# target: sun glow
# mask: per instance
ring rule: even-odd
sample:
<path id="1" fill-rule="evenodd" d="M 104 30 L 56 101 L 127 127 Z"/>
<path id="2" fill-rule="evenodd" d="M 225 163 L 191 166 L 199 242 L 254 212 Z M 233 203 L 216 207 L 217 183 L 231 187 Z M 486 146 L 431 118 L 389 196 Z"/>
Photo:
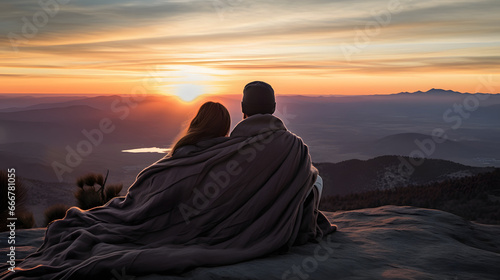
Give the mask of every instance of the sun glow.
<path id="1" fill-rule="evenodd" d="M 163 94 L 178 96 L 182 101 L 191 102 L 201 95 L 217 93 L 216 81 L 221 80 L 217 77 L 224 75 L 224 71 L 199 66 L 181 65 L 174 65 L 161 67 L 158 77 L 160 81 L 159 91 Z"/>

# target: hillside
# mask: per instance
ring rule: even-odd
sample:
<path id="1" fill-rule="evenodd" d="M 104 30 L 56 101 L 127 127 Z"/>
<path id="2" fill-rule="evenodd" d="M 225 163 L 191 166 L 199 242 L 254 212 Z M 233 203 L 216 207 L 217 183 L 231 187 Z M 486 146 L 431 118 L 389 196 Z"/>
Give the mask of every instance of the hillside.
<path id="1" fill-rule="evenodd" d="M 469 176 L 481 173 L 492 171 L 494 168 L 484 167 L 472 167 L 445 160 L 431 159 L 425 159 L 421 165 L 417 166 L 412 166 L 410 157 L 390 156 L 381 156 L 367 160 L 349 160 L 337 163 L 314 163 L 324 181 L 324 195 L 343 195 L 380 189 L 392 188 L 398 186 L 416 185 L 425 184 L 437 181 L 443 181 L 450 178 Z"/>
<path id="2" fill-rule="evenodd" d="M 421 185 L 416 185 L 405 187 L 399 187 L 389 190 L 377 190 L 354 194 L 329 196 L 323 198 L 321 202 L 320 209 L 327 211 L 349 210 L 376 207 L 387 205 L 405 205 L 443 210 L 460 216 L 468 220 L 490 224 L 500 224 L 500 168 L 493 171 L 468 177 L 449 179 L 444 181 Z"/>

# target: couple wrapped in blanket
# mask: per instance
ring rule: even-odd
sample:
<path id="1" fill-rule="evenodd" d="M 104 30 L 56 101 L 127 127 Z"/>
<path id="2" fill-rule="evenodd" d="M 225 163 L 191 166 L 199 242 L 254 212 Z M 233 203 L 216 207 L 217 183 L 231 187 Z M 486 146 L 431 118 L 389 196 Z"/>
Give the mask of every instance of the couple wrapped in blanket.
<path id="1" fill-rule="evenodd" d="M 84 211 L 75 207 L 69 209 L 64 219 L 54 221 L 47 228 L 43 245 L 20 263 L 14 272 L 4 272 L 1 279 L 77 279 L 89 277 L 93 279 L 112 279 L 111 270 L 126 271 L 127 275 L 164 274 L 178 274 L 195 267 L 228 265 L 280 252 L 285 252 L 292 246 L 314 241 L 336 230 L 318 209 L 322 188 L 322 181 L 312 163 L 308 149 L 301 139 L 289 131 L 280 119 L 273 115 L 276 106 L 274 91 L 268 83 L 252 82 L 245 86 L 242 103 L 243 118 L 229 135 L 230 117 L 226 108 L 219 103 L 209 102 L 203 104 L 182 137 L 175 143 L 167 156 L 140 172 L 125 196 L 115 198 L 103 206 Z"/>

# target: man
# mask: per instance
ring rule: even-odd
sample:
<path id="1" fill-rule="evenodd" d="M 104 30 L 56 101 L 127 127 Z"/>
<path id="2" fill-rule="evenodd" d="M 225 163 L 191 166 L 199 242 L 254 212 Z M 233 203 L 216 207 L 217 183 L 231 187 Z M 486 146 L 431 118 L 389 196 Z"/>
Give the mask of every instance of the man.
<path id="1" fill-rule="evenodd" d="M 290 138 L 295 138 L 300 144 L 294 149 L 301 150 L 309 150 L 299 137 L 288 131 L 280 119 L 272 115 L 275 113 L 276 106 L 275 95 L 272 86 L 267 83 L 260 81 L 249 82 L 244 88 L 241 105 L 244 120 L 235 128 L 231 136 L 235 136 L 239 134 L 239 128 L 248 123 L 256 123 L 264 131 L 270 127 L 275 127 L 283 130 Z M 330 224 L 324 215 L 318 209 L 323 187 L 323 180 L 318 174 L 317 169 L 312 164 L 308 164 L 303 167 L 301 171 L 312 173 L 316 179 L 313 185 L 307 187 L 308 189 L 306 198 L 303 202 L 303 212 L 300 223 L 300 230 L 293 244 L 303 244 L 321 235 L 330 233 L 336 230 L 336 226 Z M 274 149 L 273 153 L 280 153 L 287 154 L 294 151 L 287 150 L 284 146 L 277 145 L 283 149 L 279 150 Z M 270 144 L 275 138 L 270 137 L 262 142 Z M 307 153 L 307 160 L 311 163 L 309 154 Z M 256 165 L 266 163 L 255 161 Z M 265 153 L 263 147 L 261 151 L 256 152 Z"/>

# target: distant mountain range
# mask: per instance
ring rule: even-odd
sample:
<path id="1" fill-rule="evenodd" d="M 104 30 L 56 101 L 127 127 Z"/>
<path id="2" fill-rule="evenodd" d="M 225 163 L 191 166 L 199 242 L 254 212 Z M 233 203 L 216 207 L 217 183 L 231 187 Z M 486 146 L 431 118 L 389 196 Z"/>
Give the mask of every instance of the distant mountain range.
<path id="1" fill-rule="evenodd" d="M 448 90 L 440 89 L 433 88 L 425 92 L 421 91 L 411 92 L 401 92 L 396 94 L 399 95 L 458 95 L 456 94 L 463 95 L 469 95 L 473 93 L 470 93 L 463 93 L 451 90 Z M 490 94 L 488 93 L 474 93 L 475 94 Z M 499 93 L 495 94 L 496 95 Z"/>
<path id="2" fill-rule="evenodd" d="M 441 139 L 439 143 L 434 141 L 431 135 L 416 133 L 400 133 L 387 136 L 376 140 L 367 144 L 363 149 L 363 151 L 374 156 L 379 156 L 391 154 L 400 155 L 405 155 L 409 156 L 414 152 L 430 158 L 447 159 L 453 161 L 460 161 L 461 158 L 473 158 L 487 160 L 490 154 L 498 148 L 499 138 L 493 138 L 489 141 L 480 141 L 476 139 L 461 138 L 455 139 Z"/>
<path id="3" fill-rule="evenodd" d="M 60 181 L 52 164 L 57 163 L 65 164 L 75 158 L 74 151 L 88 147 L 88 131 L 96 135 L 102 121 L 109 121 L 114 129 L 109 133 L 105 133 L 97 145 L 92 144 L 90 153 L 83 152 L 80 163 L 68 166 L 70 170 L 62 175 L 64 181 L 72 184 L 76 178 L 89 172 L 105 172 L 110 169 L 110 180 L 131 184 L 139 171 L 163 156 L 159 154 L 126 154 L 121 150 L 155 147 L 167 148 L 176 138 L 183 127 L 194 115 L 201 104 L 208 100 L 221 102 L 230 110 L 233 128 L 242 119 L 240 95 L 221 96 L 207 95 L 192 103 L 178 103 L 173 96 L 149 95 L 140 101 L 129 96 L 109 95 L 105 96 L 21 95 L 0 95 L 0 169 L 16 167 L 23 177 L 46 182 Z M 433 89 L 426 92 L 405 93 L 389 95 L 327 97 L 277 95 L 277 106 L 276 115 L 282 119 L 289 130 L 301 137 L 309 147 L 314 162 L 341 162 L 353 159 L 365 160 L 384 155 L 397 155 L 408 156 L 418 147 L 414 142 L 428 139 L 435 128 L 443 129 L 448 137 L 447 141 L 436 146 L 436 151 L 427 157 L 447 160 L 471 166 L 500 166 L 500 94 L 492 95 L 480 103 L 479 107 L 463 116 L 453 110 L 457 105 L 461 105 L 468 96 L 452 91 Z M 447 118 L 443 117 L 446 112 L 450 113 Z"/>
<path id="4" fill-rule="evenodd" d="M 338 195 L 344 195 L 369 191 L 389 189 L 400 186 L 419 185 L 443 181 L 452 178 L 459 178 L 492 171 L 495 168 L 489 167 L 472 167 L 445 160 L 431 159 L 424 159 L 421 164 L 417 166 L 413 164 L 416 160 L 408 157 L 396 156 L 381 156 L 368 160 L 349 160 L 337 163 L 314 163 L 324 181 L 324 187 L 323 196 Z"/>

